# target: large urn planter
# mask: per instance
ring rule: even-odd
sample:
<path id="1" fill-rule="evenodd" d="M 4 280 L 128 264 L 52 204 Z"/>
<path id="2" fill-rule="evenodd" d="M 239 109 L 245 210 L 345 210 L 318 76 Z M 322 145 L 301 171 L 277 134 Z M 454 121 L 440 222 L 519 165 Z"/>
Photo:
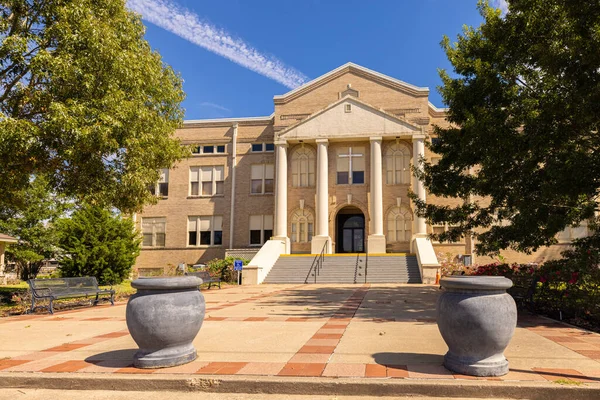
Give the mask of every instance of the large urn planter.
<path id="1" fill-rule="evenodd" d="M 504 351 L 512 337 L 517 323 L 517 311 L 515 302 L 506 290 L 512 286 L 512 281 L 504 277 L 480 276 L 450 276 L 442 278 L 440 282 L 443 292 L 437 303 L 437 324 L 442 336 L 449 348 L 444 358 L 444 366 L 451 371 L 471 376 L 501 376 L 507 374 L 509 370 Z"/>
<path id="2" fill-rule="evenodd" d="M 196 357 L 196 350 L 192 343 L 201 328 L 205 313 L 205 299 L 198 289 L 203 279 L 193 276 L 166 278 L 141 278 L 132 282 L 132 287 L 137 288 L 137 293 L 130 297 L 126 310 L 126 318 L 127 326 L 131 335 L 139 347 L 139 351 L 134 356 L 134 366 L 138 368 L 159 368 L 170 367 L 187 363 L 193 361 Z"/>

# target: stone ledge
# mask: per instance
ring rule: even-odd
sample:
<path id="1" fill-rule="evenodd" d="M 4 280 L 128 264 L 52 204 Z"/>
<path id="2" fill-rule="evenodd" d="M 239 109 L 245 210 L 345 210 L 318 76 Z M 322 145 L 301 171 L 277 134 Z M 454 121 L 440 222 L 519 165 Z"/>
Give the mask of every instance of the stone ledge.
<path id="1" fill-rule="evenodd" d="M 20 373 L 0 373 L 0 388 L 15 388 L 73 390 L 157 391 L 205 392 L 224 393 L 249 393 L 320 395 L 387 396 L 427 396 L 438 397 L 442 392 L 445 397 L 463 397 L 550 400 L 554 399 L 585 400 L 600 397 L 600 384 L 583 384 L 579 386 L 563 386 L 550 382 L 538 382 L 454 381 L 431 379 L 411 379 L 393 380 L 389 379 L 315 378 L 240 376 L 232 376 L 160 375 L 111 375 L 48 373 L 42 374 Z"/>

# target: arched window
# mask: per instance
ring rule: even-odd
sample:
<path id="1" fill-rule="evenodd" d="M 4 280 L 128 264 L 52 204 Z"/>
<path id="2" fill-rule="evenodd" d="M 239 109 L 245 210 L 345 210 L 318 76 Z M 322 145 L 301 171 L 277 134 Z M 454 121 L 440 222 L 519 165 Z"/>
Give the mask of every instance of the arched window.
<path id="1" fill-rule="evenodd" d="M 386 182 L 391 185 L 404 184 L 410 184 L 410 159 L 411 157 L 409 148 L 404 144 L 400 143 L 396 143 L 393 145 L 388 147 L 385 154 L 386 176 Z"/>
<path id="2" fill-rule="evenodd" d="M 315 153 L 313 147 L 303 145 L 297 148 L 296 148 L 291 157 L 292 167 L 292 187 L 307 187 L 315 185 Z"/>
<path id="3" fill-rule="evenodd" d="M 314 228 L 314 219 L 313 215 L 309 210 L 303 209 L 298 209 L 292 214 L 291 223 L 291 242 L 310 242 L 313 236 Z"/>
<path id="4" fill-rule="evenodd" d="M 411 240 L 412 232 L 412 212 L 407 208 L 394 207 L 389 211 L 387 221 L 388 225 L 387 242 L 408 242 Z"/>

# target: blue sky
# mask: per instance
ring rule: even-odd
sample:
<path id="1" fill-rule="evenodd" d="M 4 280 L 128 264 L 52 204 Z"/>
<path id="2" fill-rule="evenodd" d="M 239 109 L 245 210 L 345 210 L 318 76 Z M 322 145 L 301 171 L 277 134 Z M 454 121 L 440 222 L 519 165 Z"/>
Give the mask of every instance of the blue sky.
<path id="1" fill-rule="evenodd" d="M 285 93 L 301 83 L 315 78 L 349 61 L 419 86 L 430 87 L 430 100 L 437 106 L 443 106 L 437 87 L 441 82 L 436 69 L 451 68 L 439 44 L 444 34 L 454 40 L 464 25 L 479 26 L 482 20 L 476 8 L 477 0 L 308 0 L 300 1 L 278 0 L 230 0 L 208 1 L 180 0 L 129 0 L 129 6 L 142 14 L 147 30 L 146 39 L 184 79 L 186 119 L 257 116 L 270 115 L 273 110 L 272 96 Z"/>

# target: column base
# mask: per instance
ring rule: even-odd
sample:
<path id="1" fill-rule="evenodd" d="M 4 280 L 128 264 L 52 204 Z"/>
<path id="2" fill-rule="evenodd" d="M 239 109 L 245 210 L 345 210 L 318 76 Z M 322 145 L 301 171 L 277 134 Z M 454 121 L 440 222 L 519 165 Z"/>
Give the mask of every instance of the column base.
<path id="1" fill-rule="evenodd" d="M 386 239 L 384 235 L 369 235 L 367 239 L 367 250 L 368 254 L 382 254 L 386 253 Z"/>
<path id="2" fill-rule="evenodd" d="M 332 254 L 332 241 L 330 236 L 313 236 L 311 243 L 311 254 L 320 254 L 324 247 L 327 242 L 325 250 L 325 254 Z"/>
<path id="3" fill-rule="evenodd" d="M 291 254 L 291 242 L 289 238 L 284 236 L 276 236 L 271 239 L 272 240 L 279 240 L 283 242 L 285 242 L 285 253 L 282 254 Z"/>

